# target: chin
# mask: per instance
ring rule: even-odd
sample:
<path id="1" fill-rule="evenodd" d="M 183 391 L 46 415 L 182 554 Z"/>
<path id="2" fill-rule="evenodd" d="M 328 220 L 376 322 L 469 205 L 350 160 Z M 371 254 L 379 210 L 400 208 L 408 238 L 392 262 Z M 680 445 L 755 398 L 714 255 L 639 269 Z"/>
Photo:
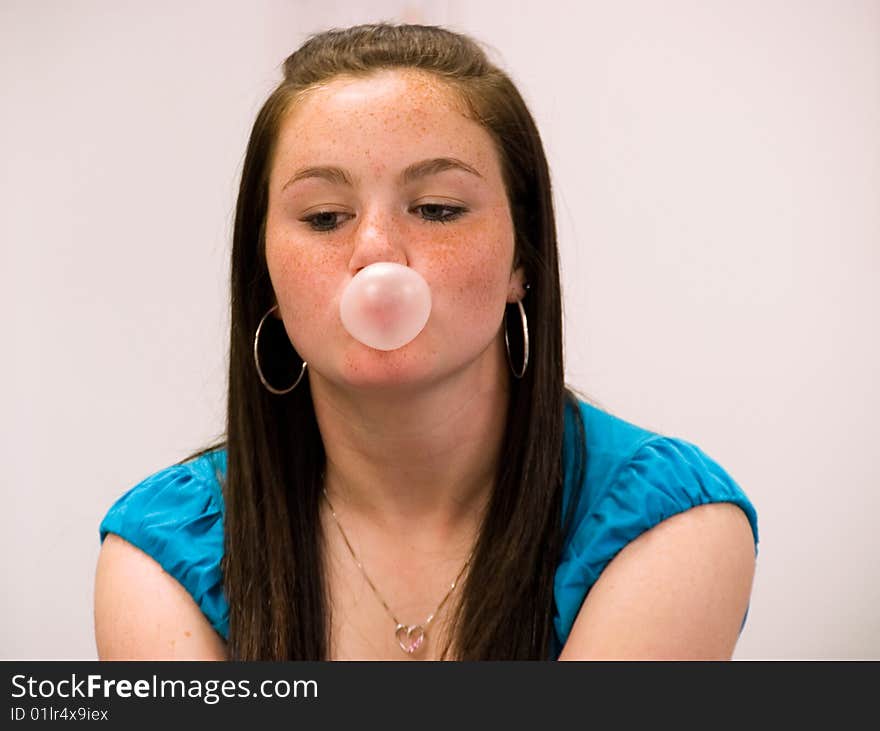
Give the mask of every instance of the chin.
<path id="1" fill-rule="evenodd" d="M 402 348 L 391 351 L 378 350 L 359 344 L 357 349 L 348 352 L 340 365 L 339 374 L 342 383 L 351 388 L 360 389 L 398 391 L 402 388 L 407 389 L 423 387 L 437 379 L 436 364 L 427 353 L 410 343 Z"/>

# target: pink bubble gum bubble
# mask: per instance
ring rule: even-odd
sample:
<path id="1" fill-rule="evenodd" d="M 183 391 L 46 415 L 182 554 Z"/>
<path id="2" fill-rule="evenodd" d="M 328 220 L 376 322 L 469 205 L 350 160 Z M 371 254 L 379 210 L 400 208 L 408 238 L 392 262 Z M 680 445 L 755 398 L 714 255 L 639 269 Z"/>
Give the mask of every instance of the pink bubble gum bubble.
<path id="1" fill-rule="evenodd" d="M 364 268 L 351 279 L 342 295 L 340 302 L 340 315 L 343 325 L 352 337 L 364 344 L 375 349 L 387 351 L 399 348 L 413 340 L 426 325 L 431 309 L 431 296 L 428 284 L 420 274 L 411 268 L 391 262 L 377 262 Z"/>

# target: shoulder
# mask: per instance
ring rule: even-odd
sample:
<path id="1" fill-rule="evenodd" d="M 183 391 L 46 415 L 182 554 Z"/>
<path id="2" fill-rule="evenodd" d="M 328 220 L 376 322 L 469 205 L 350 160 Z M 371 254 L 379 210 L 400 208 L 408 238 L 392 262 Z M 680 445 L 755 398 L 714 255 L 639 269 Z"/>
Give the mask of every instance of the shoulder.
<path id="1" fill-rule="evenodd" d="M 702 660 L 726 660 L 732 657 L 749 602 L 755 565 L 751 528 L 742 510 L 728 503 L 707 503 L 677 514 L 646 531 L 625 546 L 607 566 L 583 602 L 560 657 L 567 660 L 604 659 Z"/>
<path id="2" fill-rule="evenodd" d="M 579 483 L 573 477 L 574 430 L 567 418 L 565 505 L 571 509 L 571 523 L 555 578 L 555 625 L 558 638 L 564 643 L 585 597 L 614 557 L 643 534 L 672 517 L 701 506 L 728 504 L 715 510 L 706 510 L 692 520 L 681 518 L 678 523 L 695 524 L 712 513 L 712 520 L 749 524 L 755 554 L 758 541 L 757 513 L 747 495 L 730 474 L 698 446 L 682 438 L 664 435 L 639 427 L 582 400 L 579 404 L 585 428 L 586 467 Z"/>
<path id="3" fill-rule="evenodd" d="M 187 590 L 151 557 L 124 539 L 114 534 L 108 534 L 100 549 L 95 577 L 94 608 L 95 641 L 99 660 L 162 660 L 167 659 L 226 660 L 226 648 L 223 640 Z"/>
<path id="4" fill-rule="evenodd" d="M 169 512 L 182 518 L 208 514 L 222 520 L 224 511 L 222 487 L 226 469 L 226 454 L 224 449 L 217 449 L 200 455 L 193 459 L 166 467 L 151 474 L 123 493 L 108 510 L 101 524 L 100 531 L 102 541 L 107 532 L 116 532 L 112 529 L 123 525 L 133 528 L 140 528 L 156 520 L 157 514 L 165 518 Z"/>
<path id="5" fill-rule="evenodd" d="M 224 598 L 221 565 L 224 544 L 222 483 L 225 477 L 225 450 L 214 450 L 189 461 L 167 467 L 152 474 L 122 494 L 107 511 L 99 527 L 100 540 L 104 543 L 108 535 L 113 534 L 138 551 L 134 561 L 149 559 L 185 590 L 216 632 L 224 638 L 228 632 L 228 609 Z M 117 541 L 112 541 L 114 547 L 102 552 L 117 555 L 134 555 Z"/>

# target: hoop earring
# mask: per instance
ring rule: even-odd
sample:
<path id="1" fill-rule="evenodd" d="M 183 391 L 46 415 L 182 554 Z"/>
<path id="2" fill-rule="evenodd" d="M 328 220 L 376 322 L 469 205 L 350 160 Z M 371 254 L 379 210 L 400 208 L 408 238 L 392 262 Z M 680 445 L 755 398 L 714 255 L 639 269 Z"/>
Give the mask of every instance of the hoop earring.
<path id="1" fill-rule="evenodd" d="M 528 364 L 529 356 L 529 341 L 527 319 L 525 311 L 521 301 L 517 300 L 516 304 L 518 305 L 522 325 L 524 348 L 524 354 L 522 368 L 518 374 L 515 369 L 512 362 L 509 343 L 507 323 L 507 315 L 505 311 L 505 342 L 508 360 L 513 374 L 517 379 L 521 379 L 524 375 Z"/>
<path id="2" fill-rule="evenodd" d="M 275 388 L 268 383 L 263 374 L 260 364 L 258 350 L 258 345 L 261 332 L 264 322 L 269 315 L 279 308 L 277 304 L 266 312 L 260 321 L 256 330 L 254 341 L 254 357 L 257 373 L 264 387 L 273 394 L 280 395 L 286 394 L 293 390 L 299 383 L 302 379 L 307 367 L 307 362 L 303 361 L 302 367 L 299 376 L 292 386 L 282 390 Z"/>

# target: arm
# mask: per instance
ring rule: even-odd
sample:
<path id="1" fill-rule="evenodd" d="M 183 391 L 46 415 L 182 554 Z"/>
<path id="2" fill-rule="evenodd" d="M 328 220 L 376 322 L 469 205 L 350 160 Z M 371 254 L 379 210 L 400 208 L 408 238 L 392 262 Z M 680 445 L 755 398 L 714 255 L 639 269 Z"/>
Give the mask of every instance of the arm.
<path id="1" fill-rule="evenodd" d="M 729 660 L 732 656 L 749 602 L 755 566 L 755 555 L 753 535 L 745 514 L 732 503 L 713 503 L 689 509 L 663 521 L 625 546 L 607 566 L 585 598 L 559 660 L 633 660 Z"/>
<path id="2" fill-rule="evenodd" d="M 97 566 L 95 586 L 95 635 L 99 660 L 173 659 L 202 660 L 226 660 L 225 643 L 210 624 L 188 592 L 154 560 L 135 546 L 114 534 L 108 534 L 102 545 Z"/>

